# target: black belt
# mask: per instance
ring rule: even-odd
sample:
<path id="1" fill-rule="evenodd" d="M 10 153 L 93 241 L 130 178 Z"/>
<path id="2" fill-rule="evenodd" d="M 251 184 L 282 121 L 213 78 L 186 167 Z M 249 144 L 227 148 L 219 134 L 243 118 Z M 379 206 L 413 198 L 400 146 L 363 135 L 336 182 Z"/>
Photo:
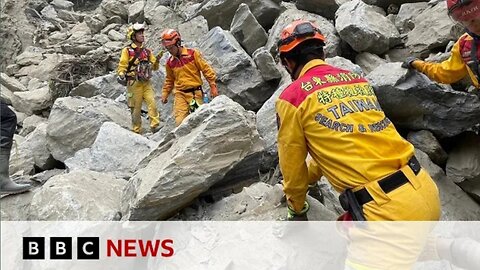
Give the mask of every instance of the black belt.
<path id="1" fill-rule="evenodd" d="M 182 92 L 187 93 L 194 93 L 196 91 L 200 91 L 198 90 L 202 91 L 202 86 L 198 86 L 198 87 L 191 88 L 183 90 L 179 90 Z"/>
<path id="2" fill-rule="evenodd" d="M 388 193 L 405 184 L 409 182 L 408 178 L 404 174 L 400 169 L 398 171 L 378 181 L 379 185 L 384 192 Z M 362 205 L 367 203 L 373 200 L 373 198 L 365 188 L 355 191 L 354 194 L 359 204 Z M 414 155 L 408 162 L 407 165 L 411 168 L 415 175 L 419 174 L 421 167 L 418 161 Z"/>

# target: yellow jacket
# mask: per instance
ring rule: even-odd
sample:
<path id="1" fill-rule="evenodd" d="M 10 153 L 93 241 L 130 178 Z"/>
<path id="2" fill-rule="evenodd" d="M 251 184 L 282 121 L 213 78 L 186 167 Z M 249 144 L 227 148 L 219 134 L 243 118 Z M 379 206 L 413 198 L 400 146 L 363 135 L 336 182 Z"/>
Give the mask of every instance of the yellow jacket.
<path id="1" fill-rule="evenodd" d="M 283 91 L 276 103 L 276 109 L 279 121 L 278 144 L 279 161 L 284 180 L 284 189 L 289 205 L 298 212 L 302 209 L 309 184 L 324 175 L 339 193 L 348 188 L 358 188 L 369 182 L 381 179 L 405 166 L 414 152 L 414 147 L 400 136 L 393 125 L 381 109 L 372 87 L 365 79 L 354 73 L 330 66 L 321 60 L 312 60 L 303 67 L 299 78 Z M 306 160 L 308 152 L 312 158 L 307 166 Z"/>
<path id="2" fill-rule="evenodd" d="M 185 47 L 181 47 L 181 54 L 179 58 L 172 56 L 167 60 L 166 67 L 166 77 L 162 91 L 162 98 L 167 98 L 174 87 L 178 91 L 185 90 L 203 85 L 201 74 L 201 71 L 211 87 L 212 86 L 216 86 L 216 75 L 214 71 L 206 61 L 198 50 L 194 49 L 189 49 Z"/>
<path id="3" fill-rule="evenodd" d="M 134 44 L 133 42 L 130 46 L 126 47 L 122 50 L 117 70 L 117 75 L 125 75 L 129 77 L 135 77 L 135 67 L 139 64 L 141 60 L 145 60 L 148 59 L 152 65 L 153 70 L 159 70 L 159 64 L 158 60 L 152 52 L 151 49 L 145 48 L 143 46 L 143 44 L 140 48 L 144 49 L 140 54 L 132 65 L 129 72 L 127 74 L 127 69 L 130 61 L 134 58 L 135 54 L 135 50 L 139 47 Z"/>
<path id="4" fill-rule="evenodd" d="M 476 88 L 480 88 L 479 82 L 474 73 L 466 63 L 466 60 L 470 53 L 471 43 L 474 42 L 473 37 L 466 33 L 455 43 L 452 49 L 450 58 L 440 63 L 431 63 L 419 60 L 417 60 L 412 63 L 413 67 L 426 75 L 431 79 L 441 83 L 450 84 L 460 80 L 468 75 L 470 78 L 472 83 Z M 477 53 L 480 57 L 480 45 L 477 49 Z"/>

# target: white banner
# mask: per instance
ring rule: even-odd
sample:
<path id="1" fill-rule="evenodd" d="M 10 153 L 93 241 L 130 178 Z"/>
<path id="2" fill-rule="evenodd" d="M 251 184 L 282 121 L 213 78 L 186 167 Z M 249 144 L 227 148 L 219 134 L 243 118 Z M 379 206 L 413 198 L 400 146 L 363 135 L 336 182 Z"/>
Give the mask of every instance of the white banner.
<path id="1" fill-rule="evenodd" d="M 268 270 L 329 269 L 480 269 L 480 222 L 286 222 L 282 221 L 262 222 L 81 222 L 23 222 L 1 221 L 1 270 L 32 269 L 36 270 L 59 269 L 114 270 L 151 269 L 228 270 L 263 269 Z"/>

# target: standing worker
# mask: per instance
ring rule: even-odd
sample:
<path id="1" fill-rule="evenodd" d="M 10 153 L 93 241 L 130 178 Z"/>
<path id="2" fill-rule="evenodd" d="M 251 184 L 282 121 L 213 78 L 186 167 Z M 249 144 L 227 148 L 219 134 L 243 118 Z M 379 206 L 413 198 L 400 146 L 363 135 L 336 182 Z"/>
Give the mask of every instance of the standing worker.
<path id="1" fill-rule="evenodd" d="M 307 220 L 308 204 L 305 199 L 309 184 L 316 182 L 323 174 L 339 193 L 342 206 L 354 220 L 382 220 L 386 221 L 401 220 L 438 220 L 440 216 L 440 201 L 437 187 L 426 170 L 422 169 L 414 155 L 414 147 L 400 136 L 379 105 L 373 89 L 366 79 L 357 74 L 328 65 L 324 61 L 325 38 L 313 23 L 302 20 L 297 20 L 285 27 L 281 33 L 278 45 L 281 62 L 294 80 L 281 94 L 276 102 L 276 108 L 279 126 L 278 137 L 278 148 L 280 168 L 284 178 L 283 184 L 288 206 L 287 220 Z M 308 153 L 313 158 L 309 163 L 305 161 Z"/>
<path id="2" fill-rule="evenodd" d="M 212 98 L 218 96 L 218 92 L 216 84 L 216 74 L 197 49 L 193 49 L 187 48 L 181 44 L 182 40 L 179 32 L 173 29 L 165 29 L 161 36 L 161 43 L 171 55 L 166 64 L 166 77 L 162 91 L 162 102 L 167 103 L 171 91 L 175 87 L 174 96 L 174 114 L 176 126 L 180 125 L 185 118 L 200 105 L 203 104 L 203 97 L 207 94 L 203 92 L 202 85 L 203 84 L 201 74 L 202 73 L 208 82 L 210 87 L 210 93 Z"/>
<path id="3" fill-rule="evenodd" d="M 14 112 L 9 108 L 8 108 L 7 104 L 0 100 L 0 168 L 0 194 L 16 194 L 25 192 L 31 189 L 31 186 L 27 184 L 17 184 L 10 179 L 9 174 L 9 165 L 11 149 L 12 147 L 14 134 L 16 129 L 17 118 Z"/>
<path id="4" fill-rule="evenodd" d="M 468 76 L 472 84 L 477 90 L 480 89 L 480 0 L 447 0 L 448 11 L 448 15 L 456 21 L 460 23 L 465 27 L 467 32 L 459 38 L 452 48 L 450 58 L 440 63 L 431 63 L 423 61 L 413 57 L 408 57 L 401 67 L 415 69 L 425 74 L 431 79 L 438 82 L 448 84 L 454 83 Z"/>
<path id="5" fill-rule="evenodd" d="M 141 110 L 144 99 L 147 105 L 151 131 L 154 133 L 158 131 L 160 122 L 159 117 L 159 113 L 156 106 L 155 99 L 155 94 L 151 82 L 152 70 L 159 70 L 159 60 L 162 56 L 163 52 L 156 56 L 154 56 L 151 50 L 144 47 L 144 36 L 145 24 L 136 23 L 127 29 L 127 39 L 132 42 L 130 45 L 122 50 L 117 72 L 118 76 L 118 82 L 127 86 L 127 102 L 132 114 L 132 131 L 136 133 L 141 133 L 141 127 L 142 123 L 141 116 Z"/>

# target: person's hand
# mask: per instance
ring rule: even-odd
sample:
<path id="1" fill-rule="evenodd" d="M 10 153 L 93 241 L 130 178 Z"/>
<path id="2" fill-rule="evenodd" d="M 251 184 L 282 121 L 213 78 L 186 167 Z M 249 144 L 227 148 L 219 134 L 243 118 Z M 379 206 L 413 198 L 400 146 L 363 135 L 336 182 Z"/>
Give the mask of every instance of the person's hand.
<path id="1" fill-rule="evenodd" d="M 308 211 L 310 207 L 307 201 L 306 202 L 305 200 L 303 209 L 299 212 L 297 212 L 288 205 L 287 206 L 287 221 L 308 221 L 307 214 Z"/>
<path id="2" fill-rule="evenodd" d="M 216 85 L 211 85 L 210 88 L 210 94 L 213 99 L 215 97 L 218 96 L 218 90 Z"/>
<path id="3" fill-rule="evenodd" d="M 410 69 L 414 69 L 413 62 L 417 60 L 418 60 L 418 58 L 412 57 L 407 57 L 405 61 L 402 63 L 401 67 L 403 68 Z"/>
<path id="4" fill-rule="evenodd" d="M 163 104 L 166 104 L 168 101 L 168 97 L 162 97 L 161 100 Z"/>

